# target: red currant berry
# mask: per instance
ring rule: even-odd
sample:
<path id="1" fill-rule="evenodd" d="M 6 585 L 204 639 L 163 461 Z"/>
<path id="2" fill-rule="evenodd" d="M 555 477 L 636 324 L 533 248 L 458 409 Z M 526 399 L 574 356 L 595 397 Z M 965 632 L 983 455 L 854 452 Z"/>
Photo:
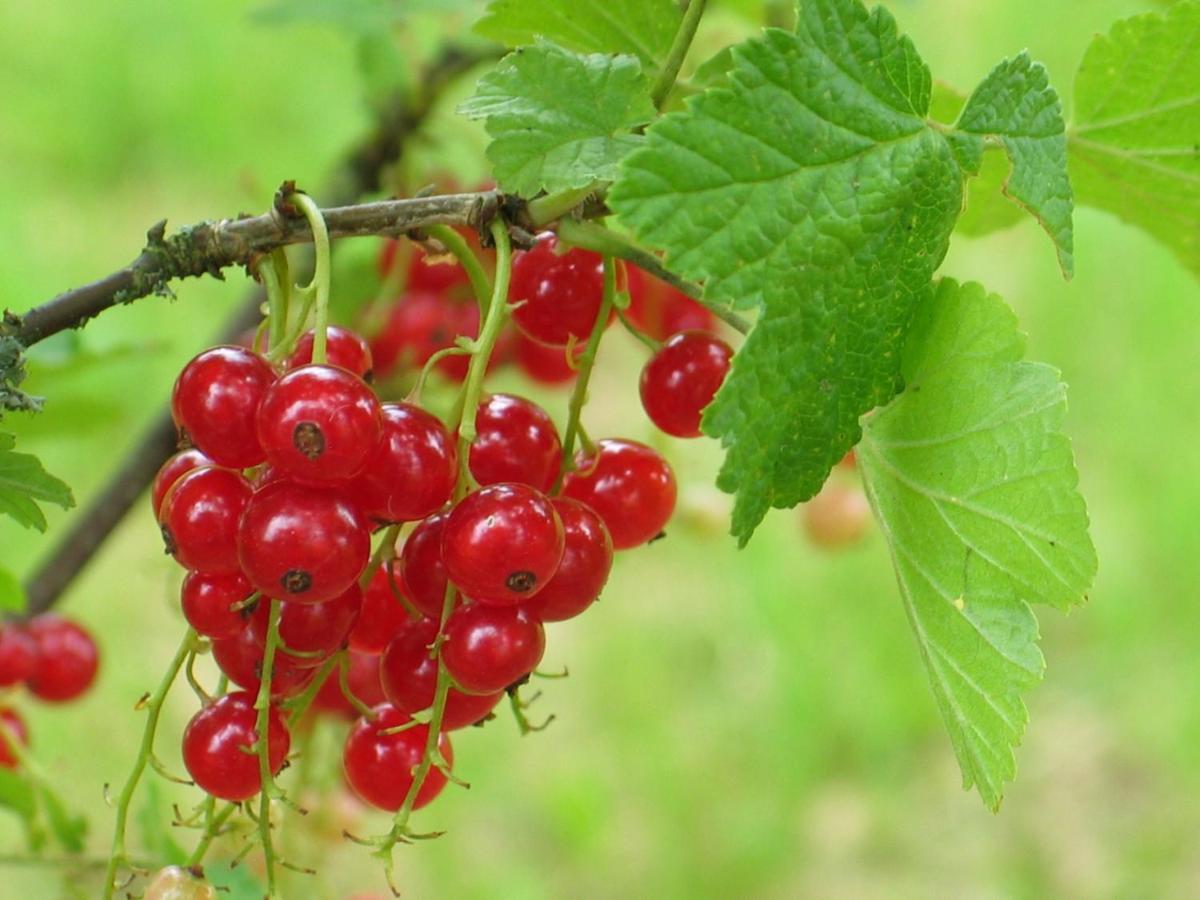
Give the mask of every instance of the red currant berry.
<path id="1" fill-rule="evenodd" d="M 802 525 L 807 536 L 814 545 L 829 550 L 839 549 L 853 544 L 862 539 L 871 525 L 872 517 L 869 502 L 861 489 L 835 483 L 827 483 L 816 496 L 800 507 Z"/>
<path id="2" fill-rule="evenodd" d="M 238 524 L 251 499 L 252 489 L 248 481 L 236 470 L 208 466 L 195 469 L 180 478 L 166 495 L 162 508 L 161 529 L 166 549 L 186 569 L 216 574 L 238 572 Z"/>
<path id="3" fill-rule="evenodd" d="M 255 697 L 247 692 L 235 692 L 220 698 L 197 713 L 188 724 L 183 734 L 182 749 L 184 764 L 197 786 L 212 796 L 231 802 L 239 802 L 249 799 L 262 789 L 258 755 L 254 751 L 258 739 Z M 276 775 L 282 767 L 290 748 L 290 735 L 284 720 L 278 709 L 270 707 L 267 721 L 267 751 L 269 770 Z"/>
<path id="4" fill-rule="evenodd" d="M 408 622 L 389 644 L 380 661 L 380 676 L 384 692 L 390 702 L 403 713 L 412 714 L 431 707 L 434 702 L 438 672 L 438 661 L 430 655 L 429 648 L 437 636 L 438 622 L 429 618 Z M 504 695 L 502 691 L 483 695 L 469 694 L 451 688 L 447 696 L 441 726 L 444 731 L 451 731 L 474 724 L 490 713 Z"/>
<path id="5" fill-rule="evenodd" d="M 731 347 L 723 340 L 701 332 L 692 331 L 673 335 L 645 365 L 641 374 L 640 393 L 644 408 L 655 425 L 668 434 L 685 438 L 701 436 L 700 423 L 702 411 L 710 404 L 728 373 L 733 352 Z"/>
<path id="6" fill-rule="evenodd" d="M 522 608 L 503 608 L 479 604 L 470 604 L 456 609 L 447 622 L 442 653 L 443 662 L 458 688 L 466 693 L 489 694 L 503 690 L 528 675 L 541 660 L 545 647 L 544 627 Z"/>
<path id="7" fill-rule="evenodd" d="M 159 470 L 152 484 L 151 501 L 156 520 L 160 519 L 163 502 L 167 493 L 182 476 L 197 468 L 213 465 L 213 461 L 198 450 L 193 448 L 178 452 L 168 459 Z"/>
<path id="8" fill-rule="evenodd" d="M 562 524 L 549 499 L 539 491 L 522 484 L 505 483 L 485 487 L 469 495 L 452 508 L 443 528 L 442 556 L 448 578 L 467 596 L 482 603 L 511 605 L 530 597 L 543 587 L 554 573 L 563 554 L 564 540 Z"/>
<path id="9" fill-rule="evenodd" d="M 599 596 L 607 580 L 613 562 L 613 545 L 607 529 L 599 515 L 589 507 L 575 500 L 559 497 L 552 501 L 564 526 L 565 548 L 559 567 L 544 588 L 521 606 L 540 621 L 563 621 L 579 615 Z"/>
<path id="10" fill-rule="evenodd" d="M 676 499 L 676 483 L 672 469 L 665 459 L 654 450 L 638 442 L 621 439 L 605 439 L 597 443 L 595 453 L 580 453 L 575 460 L 576 470 L 567 474 L 563 484 L 563 495 L 581 501 L 597 512 L 607 527 L 616 551 L 643 544 L 659 535 L 672 515 Z"/>
<path id="11" fill-rule="evenodd" d="M 383 405 L 383 436 L 368 459 L 361 473 L 350 483 L 348 490 L 361 511 L 369 518 L 385 522 L 409 521 L 424 518 L 440 508 L 451 498 L 457 475 L 457 457 L 452 439 L 440 421 L 435 416 L 412 404 L 396 403 Z"/>
<path id="12" fill-rule="evenodd" d="M 256 696 L 260 687 L 263 662 L 263 647 L 248 627 L 231 638 L 213 640 L 212 645 L 213 658 L 219 668 L 235 685 Z M 276 653 L 272 666 L 271 691 L 273 699 L 288 698 L 301 693 L 315 675 L 316 669 L 297 665 L 295 659 L 283 653 Z"/>
<path id="13" fill-rule="evenodd" d="M 709 332 L 717 326 L 715 316 L 701 304 L 672 287 L 635 266 L 627 264 L 628 286 L 631 302 L 627 314 L 632 322 L 656 340 L 662 341 L 681 331 L 695 330 Z"/>
<path id="14" fill-rule="evenodd" d="M 10 744 L 11 740 L 16 740 L 23 746 L 28 746 L 28 730 L 22 718 L 15 709 L 8 707 L 0 707 L 0 728 L 4 729 L 4 734 L 0 736 L 0 767 L 8 769 L 15 769 L 18 764 L 18 757 Z"/>
<path id="15" fill-rule="evenodd" d="M 420 764 L 428 737 L 428 727 L 419 725 L 391 734 L 383 732 L 408 723 L 409 716 L 386 703 L 374 708 L 374 719 L 360 718 L 355 724 L 346 740 L 343 760 L 346 777 L 354 791 L 366 802 L 380 809 L 393 812 L 399 809 L 413 783 L 413 769 Z M 414 809 L 422 808 L 434 799 L 446 785 L 446 777 L 435 767 L 431 767 L 415 798 Z M 439 751 L 448 764 L 453 764 L 453 753 L 448 736 L 439 735 Z"/>
<path id="16" fill-rule="evenodd" d="M 393 560 L 377 570 L 364 594 L 361 614 L 349 636 L 349 644 L 352 649 L 363 653 L 378 654 L 382 653 L 394 636 L 409 619 L 409 614 L 396 592 L 402 590 L 398 564 Z"/>
<path id="17" fill-rule="evenodd" d="M 33 638 L 20 626 L 14 623 L 6 623 L 0 626 L 0 688 L 11 687 L 25 682 L 34 670 L 37 658 L 37 645 Z"/>
<path id="18" fill-rule="evenodd" d="M 254 425 L 257 410 L 268 388 L 275 380 L 275 373 L 263 357 L 243 347 L 219 346 L 203 352 L 186 365 L 175 384 L 172 399 L 172 417 L 194 445 L 219 465 L 237 469 L 247 468 L 261 463 L 265 457 L 256 435 Z"/>
<path id="19" fill-rule="evenodd" d="M 327 326 L 326 364 L 347 370 L 368 382 L 372 379 L 373 363 L 370 349 L 364 338 L 355 332 L 336 326 Z M 286 368 L 292 370 L 311 364 L 315 333 L 311 329 L 301 335 L 293 352 L 287 361 Z"/>
<path id="20" fill-rule="evenodd" d="M 417 526 L 407 539 L 400 557 L 400 569 L 405 595 L 423 615 L 440 620 L 445 599 L 447 581 L 441 550 L 443 526 L 450 511 L 442 511 L 428 517 Z"/>
<path id="21" fill-rule="evenodd" d="M 348 687 L 355 697 L 368 707 L 374 707 L 386 700 L 382 689 L 380 673 L 380 656 L 376 654 L 366 654 L 352 650 L 348 653 L 350 662 L 346 680 Z"/>
<path id="22" fill-rule="evenodd" d="M 99 653 L 94 640 L 88 631 L 78 624 L 53 614 L 46 613 L 35 617 L 27 625 L 27 631 L 36 644 L 37 653 L 33 671 L 27 679 L 27 685 L 32 694 L 40 699 L 51 702 L 62 702 L 72 700 L 84 693 L 93 684 L 99 665 Z"/>
<path id="23" fill-rule="evenodd" d="M 282 601 L 280 607 L 279 636 L 283 644 L 280 650 L 290 664 L 298 669 L 319 667 L 325 660 L 344 645 L 363 605 L 363 594 L 356 582 L 338 597 L 319 603 L 301 603 Z M 270 603 L 265 600 L 259 603 L 248 627 L 255 640 L 260 646 L 265 647 L 269 627 Z"/>
<path id="24" fill-rule="evenodd" d="M 568 359 L 568 351 L 561 347 L 549 347 L 538 343 L 519 333 L 514 346 L 514 357 L 519 368 L 533 381 L 545 385 L 564 385 L 573 381 L 577 373 L 577 369 L 572 367 Z M 581 345 L 576 348 L 574 355 L 576 362 L 583 349 Z"/>
<path id="25" fill-rule="evenodd" d="M 370 553 L 370 534 L 356 507 L 336 494 L 278 480 L 255 492 L 245 510 L 238 535 L 239 557 L 243 571 L 254 587 L 265 595 L 298 602 L 319 602 L 332 599 L 348 589 L 358 578 L 367 564 Z"/>
<path id="26" fill-rule="evenodd" d="M 254 593 L 253 587 L 240 573 L 222 574 L 209 574 L 189 572 L 181 586 L 181 605 L 185 618 L 198 634 L 211 639 L 229 638 L 239 634 L 246 625 L 253 611 L 250 607 L 233 609 L 233 605 L 244 601 Z"/>
<path id="27" fill-rule="evenodd" d="M 577 343 L 586 341 L 592 330 L 602 305 L 603 291 L 603 268 L 601 258 L 595 253 L 575 248 L 560 255 L 556 250 L 558 242 L 554 235 L 542 236 L 534 248 L 519 255 L 513 262 L 509 294 L 510 302 L 517 304 L 513 312 L 513 321 L 526 336 L 548 345 L 565 346 L 574 338 Z"/>
<path id="28" fill-rule="evenodd" d="M 308 483 L 326 484 L 347 480 L 361 469 L 382 435 L 382 419 L 379 402 L 369 386 L 355 374 L 332 365 L 307 365 L 286 373 L 266 392 L 257 415 L 257 434 L 271 466 L 281 474 Z"/>
<path id="29" fill-rule="evenodd" d="M 188 868 L 173 865 L 164 868 L 155 873 L 147 884 L 140 900 L 219 900 L 220 896 L 215 888 L 201 876 L 193 873 L 200 871 L 198 867 Z"/>
<path id="30" fill-rule="evenodd" d="M 474 305 L 445 300 L 436 293 L 416 291 L 407 294 L 392 307 L 387 321 L 371 343 L 377 378 L 387 377 L 398 369 L 416 369 L 424 365 L 434 353 L 453 344 Z M 475 321 L 477 328 L 478 318 L 476 312 Z"/>
<path id="31" fill-rule="evenodd" d="M 528 400 L 508 394 L 494 394 L 478 408 L 475 421 L 476 437 L 471 446 L 469 456 L 470 470 L 479 484 L 486 485 L 508 482 L 523 483 L 543 492 L 549 491 L 556 481 L 561 464 L 561 442 L 552 420 L 540 406 Z"/>

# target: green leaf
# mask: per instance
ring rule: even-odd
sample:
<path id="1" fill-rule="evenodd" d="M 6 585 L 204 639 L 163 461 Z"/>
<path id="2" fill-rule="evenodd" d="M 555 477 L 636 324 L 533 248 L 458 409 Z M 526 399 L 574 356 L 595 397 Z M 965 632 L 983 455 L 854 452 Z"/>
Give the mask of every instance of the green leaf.
<path id="1" fill-rule="evenodd" d="M 18 579 L 8 570 L 0 565 L 0 612 L 17 612 L 23 610 L 26 605 L 26 597 L 23 589 Z"/>
<path id="2" fill-rule="evenodd" d="M 1073 123 L 1069 133 L 1070 169 L 1079 202 L 1107 210 L 1153 235 L 1171 249 L 1192 272 L 1200 276 L 1200 51 L 1200 1 L 1179 2 L 1161 13 L 1149 13 L 1118 22 L 1107 35 L 1096 36 L 1086 52 L 1075 81 Z"/>
<path id="3" fill-rule="evenodd" d="M 1005 149 L 1013 167 L 1001 190 L 1031 213 L 1053 239 L 1062 271 L 1068 278 L 1073 272 L 1072 192 L 1067 169 L 1067 147 L 1060 100 L 1049 84 L 1045 68 L 1023 53 L 996 66 L 969 98 L 956 124 L 952 138 L 966 171 L 979 175 L 985 145 L 1000 145 Z"/>
<path id="4" fill-rule="evenodd" d="M 82 816 L 68 812 L 51 790 L 40 789 L 38 793 L 44 809 L 51 831 L 61 846 L 68 852 L 77 853 L 84 849 L 84 840 L 87 830 L 87 822 Z"/>
<path id="5" fill-rule="evenodd" d="M 552 192 L 614 179 L 619 161 L 642 141 L 631 129 L 650 121 L 656 113 L 639 62 L 631 56 L 579 55 L 542 40 L 532 47 L 520 49 L 504 58 L 494 70 L 480 79 L 476 95 L 459 106 L 459 111 L 474 118 L 485 118 L 487 131 L 494 138 L 487 150 L 498 182 L 505 190 L 529 197 L 543 190 Z"/>
<path id="6" fill-rule="evenodd" d="M 12 810 L 27 823 L 31 823 L 36 816 L 37 807 L 36 802 L 36 796 L 30 783 L 17 772 L 0 766 L 0 807 L 8 808 Z"/>
<path id="7" fill-rule="evenodd" d="M 660 67 L 668 55 L 682 16 L 679 4 L 673 0 L 573 0 L 569 4 L 558 0 L 493 0 L 484 16 L 475 27 L 477 33 L 511 47 L 531 44 L 540 36 L 574 51 L 630 54 L 638 57 L 650 71 Z"/>
<path id="8" fill-rule="evenodd" d="M 14 452 L 15 440 L 13 435 L 0 432 L 0 513 L 7 514 L 26 527 L 31 527 L 44 532 L 46 528 L 46 520 L 38 504 L 39 501 L 52 503 L 64 509 L 71 508 L 75 504 L 70 488 L 62 481 L 46 472 L 36 456 Z"/>
<path id="9" fill-rule="evenodd" d="M 961 286 L 946 278 L 917 311 L 903 359 L 904 393 L 867 419 L 857 457 L 870 500 L 890 548 L 907 612 L 967 786 L 975 785 L 988 807 L 998 808 L 1004 783 L 1015 776 L 1014 746 L 1019 743 L 1028 718 L 1020 693 L 1040 680 L 1043 668 L 1036 621 L 1028 604 L 1041 603 L 1064 609 L 1083 600 L 1097 568 L 1069 441 L 1061 432 L 1067 396 L 1056 369 L 1023 360 L 1024 342 L 1010 308 L 975 283 Z"/>
<path id="10" fill-rule="evenodd" d="M 859 439 L 859 415 L 890 398 L 896 389 L 900 350 L 914 304 L 927 293 L 962 203 L 962 173 L 945 138 L 925 124 L 931 89 L 929 72 L 887 11 L 877 7 L 871 14 L 853 0 L 814 0 L 803 5 L 796 35 L 777 30 L 735 47 L 728 85 L 711 89 L 648 128 L 645 147 L 628 157 L 608 200 L 641 240 L 666 250 L 667 266 L 692 280 L 703 281 L 708 299 L 740 307 L 762 307 L 762 317 L 735 358 L 729 378 L 704 417 L 704 432 L 720 438 L 728 451 L 717 485 L 737 494 L 732 529 L 743 545 L 770 507 L 789 507 L 816 494 L 833 464 Z"/>

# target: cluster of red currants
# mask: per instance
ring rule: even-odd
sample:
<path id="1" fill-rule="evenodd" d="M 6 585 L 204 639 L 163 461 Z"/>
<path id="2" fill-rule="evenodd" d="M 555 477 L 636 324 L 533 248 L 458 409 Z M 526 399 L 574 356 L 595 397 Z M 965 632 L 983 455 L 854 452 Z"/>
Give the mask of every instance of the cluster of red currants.
<path id="1" fill-rule="evenodd" d="M 84 627 L 59 615 L 44 613 L 24 622 L 14 621 L 0 624 L 0 689 L 16 688 L 23 685 L 33 697 L 46 702 L 59 703 L 76 699 L 92 685 L 98 669 L 99 659 L 97 647 L 91 635 Z M 14 740 L 28 746 L 28 728 L 14 707 L 4 704 L 0 709 L 0 767 L 15 768 L 18 762 L 18 754 L 10 742 Z"/>
<path id="2" fill-rule="evenodd" d="M 347 688 L 329 678 L 314 698 L 317 709 L 371 712 L 358 717 L 345 742 L 346 780 L 365 801 L 385 810 L 401 808 L 429 742 L 428 726 L 411 718 L 434 705 L 440 669 L 451 678 L 441 717 L 440 756 L 453 763 L 447 732 L 485 720 L 503 696 L 530 676 L 545 651 L 544 623 L 570 619 L 588 609 L 606 583 L 614 553 L 659 537 L 674 509 L 677 486 L 670 466 L 657 451 L 635 441 L 609 438 L 584 447 L 564 473 L 562 441 L 548 413 L 528 398 L 491 394 L 478 405 L 466 460 L 458 460 L 457 440 L 436 416 L 409 402 L 380 402 L 369 383 L 373 351 L 356 333 L 330 327 L 326 362 L 314 365 L 312 334 L 306 335 L 280 370 L 250 348 L 223 346 L 206 350 L 185 366 L 174 388 L 172 413 L 189 446 L 167 462 L 155 482 L 152 499 L 168 552 L 189 570 L 181 588 L 183 613 L 196 632 L 212 640 L 215 662 L 238 689 L 206 705 L 190 722 L 183 737 L 184 764 L 201 789 L 229 801 L 247 800 L 262 788 L 258 760 L 246 750 L 258 742 L 256 705 L 274 601 L 279 601 L 267 744 L 271 772 L 281 769 L 289 749 L 288 725 L 277 704 L 302 692 L 333 654 L 348 650 Z M 569 348 L 587 339 L 603 305 L 601 258 L 576 248 L 561 254 L 550 236 L 514 260 L 510 295 L 520 339 L 566 359 Z M 700 415 L 727 373 L 731 351 L 724 342 L 701 330 L 671 336 L 642 371 L 641 394 L 650 418 L 671 435 L 698 436 Z M 418 255 L 410 265 L 407 307 L 432 289 L 457 290 L 460 268 L 431 264 Z M 440 341 L 478 328 L 478 314 L 419 344 L 395 351 L 395 316 L 376 340 L 375 351 L 428 360 Z M 401 523 L 412 527 L 394 557 L 387 546 L 370 572 L 372 530 Z M 413 808 L 429 802 L 445 784 L 445 773 L 434 767 L 425 779 Z M 642 302 L 663 321 L 672 298 Z M 443 312 L 459 300 L 437 299 Z"/>

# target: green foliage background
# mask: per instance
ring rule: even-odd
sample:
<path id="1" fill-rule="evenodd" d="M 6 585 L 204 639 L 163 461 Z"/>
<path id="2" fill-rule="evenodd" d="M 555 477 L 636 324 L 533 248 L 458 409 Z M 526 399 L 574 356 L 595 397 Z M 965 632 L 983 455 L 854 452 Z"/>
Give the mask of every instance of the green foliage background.
<path id="1" fill-rule="evenodd" d="M 401 850 L 398 875 L 410 898 L 438 897 L 1177 896 L 1200 892 L 1197 742 L 1200 737 L 1200 529 L 1200 455 L 1195 452 L 1200 402 L 1200 287 L 1163 246 L 1092 208 L 1076 211 L 1076 279 L 1064 285 L 1043 236 L 1031 220 L 979 241 L 955 236 L 943 273 L 982 282 L 1017 309 L 1032 358 L 1055 363 L 1071 387 L 1069 420 L 1102 567 L 1088 608 L 1069 618 L 1043 614 L 1046 682 L 1029 696 L 1032 725 L 1019 756 L 1020 773 L 996 818 L 959 787 L 959 775 L 917 655 L 880 536 L 836 558 L 807 547 L 793 514 L 774 512 L 744 552 L 726 534 L 727 502 L 710 487 L 721 457 L 715 446 L 658 440 L 635 400 L 639 349 L 615 334 L 605 343 L 588 421 L 594 434 L 620 432 L 667 447 L 685 484 L 683 511 L 670 539 L 622 556 L 603 601 L 581 621 L 552 629 L 546 669 L 569 664 L 570 679 L 545 683 L 539 710 L 559 715 L 548 732 L 521 740 L 507 717 L 456 740 L 458 767 L 473 789 L 450 792 L 415 824 L 451 831 L 444 839 Z M 261 208 L 284 176 L 313 187 L 369 120 L 353 44 L 326 28 L 302 25 L 283 30 L 256 23 L 246 0 L 130 0 L 81 8 L 66 0 L 0 7 L 0 304 L 18 311 L 132 258 L 148 225 L 165 215 L 175 224 Z M 27 388 L 52 398 L 41 417 L 8 417 L 5 425 L 85 502 L 167 395 L 176 371 L 242 296 L 236 278 L 182 285 L 178 301 L 142 300 L 37 353 Z M 65 609 L 98 629 L 106 660 L 100 685 L 83 703 L 64 709 L 27 706 L 37 755 L 94 823 L 88 852 L 105 856 L 111 819 L 100 785 L 123 780 L 142 722 L 131 705 L 156 681 L 182 628 L 174 600 L 179 573 L 162 555 L 147 504 L 141 505 L 69 594 Z M 1092 34 L 1151 5 L 1122 0 L 966 4 L 949 0 L 897 0 L 891 8 L 937 74 L 967 90 L 1000 58 L 1028 46 L 1069 104 L 1072 75 Z M 341 896 L 382 882 L 361 847 L 338 847 L 317 882 L 292 887 L 302 896 Z M 0 897 L 58 896 L 58 875 L 2 863 L 24 849 L 12 818 L 0 815 Z M 64 515 L 51 509 L 49 540 L 0 520 L 2 563 L 22 573 L 51 547 Z M 166 713 L 160 753 L 178 770 L 174 741 L 193 704 L 184 688 Z M 352 807 L 342 827 L 368 834 L 380 825 Z M 431 131 L 483 142 L 462 120 Z M 561 422 L 565 397 L 544 397 Z"/>

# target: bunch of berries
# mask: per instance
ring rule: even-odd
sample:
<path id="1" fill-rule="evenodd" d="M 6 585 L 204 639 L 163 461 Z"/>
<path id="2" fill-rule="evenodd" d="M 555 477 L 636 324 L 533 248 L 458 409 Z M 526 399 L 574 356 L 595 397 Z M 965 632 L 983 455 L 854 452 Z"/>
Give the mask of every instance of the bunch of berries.
<path id="1" fill-rule="evenodd" d="M 547 411 L 527 398 L 508 394 L 485 395 L 473 413 L 474 438 L 463 446 L 438 418 L 412 402 L 381 402 L 369 382 L 370 373 L 405 360 L 416 365 L 478 326 L 478 313 L 459 296 L 466 279 L 458 267 L 430 263 L 417 251 L 409 264 L 408 293 L 371 347 L 353 331 L 328 328 L 326 362 L 314 364 L 311 332 L 279 368 L 250 348 L 222 346 L 206 350 L 185 366 L 173 390 L 172 413 L 188 445 L 160 471 L 151 497 L 167 549 L 186 570 L 181 599 L 184 615 L 197 633 L 211 639 L 215 661 L 237 689 L 205 706 L 189 723 L 183 738 L 184 762 L 197 785 L 216 797 L 241 802 L 261 790 L 255 705 L 275 603 L 278 607 L 266 744 L 271 772 L 281 769 L 291 742 L 281 704 L 303 692 L 335 653 L 344 652 L 345 678 L 327 680 L 315 694 L 314 707 L 357 715 L 344 746 L 345 778 L 362 799 L 386 811 L 401 808 L 429 744 L 429 715 L 413 717 L 435 705 L 440 678 L 450 678 L 440 714 L 439 765 L 429 769 L 413 808 L 429 803 L 443 787 L 454 756 L 446 733 L 485 720 L 504 695 L 530 677 L 545 649 L 544 623 L 568 620 L 587 610 L 606 584 L 615 551 L 636 547 L 658 537 L 674 511 L 677 483 L 661 454 L 637 441 L 614 438 L 589 443 L 565 467 L 563 442 Z M 603 305 L 601 258 L 577 249 L 563 253 L 549 236 L 514 260 L 510 296 L 518 341 L 566 361 L 571 348 L 586 343 Z M 641 395 L 649 417 L 670 435 L 697 436 L 701 414 L 728 371 L 731 349 L 705 330 L 671 334 L 642 372 Z M 641 317 L 654 328 L 711 324 L 710 314 L 682 295 L 643 290 L 649 278 L 638 274 Z M 372 555 L 372 531 L 404 523 L 407 538 Z M 438 329 L 408 329 L 419 311 L 439 321 Z"/>
<path id="2" fill-rule="evenodd" d="M 24 686 L 35 699 L 52 703 L 61 703 L 77 699 L 93 684 L 98 669 L 99 657 L 97 647 L 89 631 L 77 623 L 56 614 L 44 613 L 25 622 L 13 621 L 0 624 L 0 690 Z M 18 754 L 11 741 L 27 746 L 29 742 L 28 728 L 17 710 L 8 704 L 1 704 L 0 710 L 0 767 L 12 769 L 18 765 Z"/>

